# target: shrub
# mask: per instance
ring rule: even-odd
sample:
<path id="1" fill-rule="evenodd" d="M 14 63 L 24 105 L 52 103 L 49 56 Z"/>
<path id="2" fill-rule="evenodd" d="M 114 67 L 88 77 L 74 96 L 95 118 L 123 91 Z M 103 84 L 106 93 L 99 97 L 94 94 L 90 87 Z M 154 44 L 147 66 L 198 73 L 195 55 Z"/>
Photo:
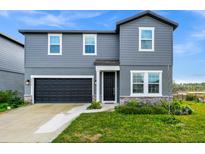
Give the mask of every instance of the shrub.
<path id="1" fill-rule="evenodd" d="M 16 91 L 8 90 L 4 90 L 6 91 L 0 91 L 0 104 L 5 104 L 1 106 L 3 106 L 7 105 L 7 107 L 10 106 L 12 108 L 16 108 L 24 104 L 25 104 L 25 103 L 21 97 L 20 96 L 18 92 Z"/>
<path id="2" fill-rule="evenodd" d="M 0 106 L 0 112 L 6 111 L 9 105 L 6 103 L 1 103 Z"/>
<path id="3" fill-rule="evenodd" d="M 195 95 L 187 94 L 185 98 L 186 101 L 194 101 L 199 102 L 199 98 Z"/>
<path id="4" fill-rule="evenodd" d="M 183 106 L 179 101 L 168 102 L 166 101 L 162 101 L 158 103 L 154 104 L 148 103 L 138 102 L 134 100 L 132 100 L 126 103 L 127 104 L 117 106 L 115 107 L 115 111 L 119 113 L 130 114 L 167 114 L 169 113 L 175 115 L 185 115 L 192 114 L 192 110 L 191 108 L 187 106 Z"/>
<path id="5" fill-rule="evenodd" d="M 97 101 L 94 101 L 90 104 L 91 105 L 86 108 L 90 110 L 93 109 L 101 109 L 102 108 L 101 103 Z"/>
<path id="6" fill-rule="evenodd" d="M 185 115 L 192 114 L 192 112 L 193 112 L 191 108 L 187 106 L 183 106 L 182 109 L 182 110 L 181 114 Z"/>
<path id="7" fill-rule="evenodd" d="M 115 110 L 120 113 L 129 114 L 165 114 L 169 112 L 164 108 L 164 107 L 157 104 L 154 105 L 154 104 L 139 102 L 138 102 L 134 100 L 130 101 L 126 104 L 118 106 L 115 107 Z"/>
<path id="8" fill-rule="evenodd" d="M 160 105 L 154 105 L 153 108 L 153 113 L 158 114 L 168 114 L 168 110 L 162 106 Z"/>
<path id="9" fill-rule="evenodd" d="M 178 115 L 185 115 L 192 114 L 193 111 L 192 110 L 189 106 L 186 106 L 182 105 L 182 102 L 177 100 L 172 101 L 174 102 L 161 101 L 163 107 L 171 113 L 169 114 Z"/>

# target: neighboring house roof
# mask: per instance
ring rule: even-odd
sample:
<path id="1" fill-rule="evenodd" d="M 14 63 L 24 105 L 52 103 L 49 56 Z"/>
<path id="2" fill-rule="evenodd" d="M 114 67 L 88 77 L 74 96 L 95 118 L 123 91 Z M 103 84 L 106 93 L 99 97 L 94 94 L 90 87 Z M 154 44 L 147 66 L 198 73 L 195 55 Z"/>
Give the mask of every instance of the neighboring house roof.
<path id="1" fill-rule="evenodd" d="M 14 39 L 7 35 L 0 32 L 0 36 L 1 36 L 6 39 L 16 44 L 22 46 L 20 47 L 25 47 L 23 46 L 25 45 L 20 42 Z"/>
<path id="2" fill-rule="evenodd" d="M 177 27 L 178 25 L 179 24 L 171 20 L 161 16 L 151 11 L 147 10 L 137 14 L 131 17 L 129 17 L 117 22 L 116 25 L 116 30 L 25 30 L 19 30 L 19 32 L 23 34 L 30 33 L 96 33 L 107 34 L 111 34 L 118 33 L 119 29 L 119 26 L 126 23 L 145 16 L 149 16 L 164 23 L 169 25 L 173 27 L 174 31 Z"/>
<path id="3" fill-rule="evenodd" d="M 119 65 L 119 60 L 113 59 L 96 59 L 94 63 L 96 65 L 108 65 L 106 66 L 113 65 L 111 66 L 115 65 Z"/>

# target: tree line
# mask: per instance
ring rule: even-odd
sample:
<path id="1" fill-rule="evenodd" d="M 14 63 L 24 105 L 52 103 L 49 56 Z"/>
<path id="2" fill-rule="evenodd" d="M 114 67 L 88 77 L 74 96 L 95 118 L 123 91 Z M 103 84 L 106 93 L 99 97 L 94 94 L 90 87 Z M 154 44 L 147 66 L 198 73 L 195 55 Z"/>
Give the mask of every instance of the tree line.
<path id="1" fill-rule="evenodd" d="M 205 92 L 205 82 L 203 83 L 184 83 L 176 84 L 178 83 L 173 83 L 173 93 L 182 92 Z"/>

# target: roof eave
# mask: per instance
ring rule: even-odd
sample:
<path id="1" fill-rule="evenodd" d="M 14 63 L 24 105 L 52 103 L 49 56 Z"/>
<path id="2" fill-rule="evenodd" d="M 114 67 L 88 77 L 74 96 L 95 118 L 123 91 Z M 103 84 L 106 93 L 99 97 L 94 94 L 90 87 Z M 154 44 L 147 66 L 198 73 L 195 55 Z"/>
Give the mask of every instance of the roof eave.
<path id="1" fill-rule="evenodd" d="M 116 30 L 20 30 L 18 31 L 22 34 L 35 33 L 35 34 L 50 33 L 63 33 L 67 34 L 65 33 L 74 34 L 81 34 L 92 33 L 96 34 L 94 33 L 99 34 L 97 33 L 104 34 L 115 34 L 116 32 Z"/>
<path id="2" fill-rule="evenodd" d="M 0 36 L 1 36 L 10 41 L 24 48 L 24 44 L 16 40 L 5 34 L 1 33 L 0 32 Z"/>

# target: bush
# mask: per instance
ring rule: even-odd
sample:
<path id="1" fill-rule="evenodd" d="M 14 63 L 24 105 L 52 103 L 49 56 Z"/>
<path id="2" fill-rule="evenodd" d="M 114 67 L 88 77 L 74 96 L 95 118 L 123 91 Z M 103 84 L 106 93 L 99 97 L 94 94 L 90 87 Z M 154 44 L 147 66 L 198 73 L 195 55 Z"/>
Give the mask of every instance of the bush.
<path id="1" fill-rule="evenodd" d="M 183 106 L 179 101 L 168 102 L 166 101 L 162 101 L 158 103 L 154 104 L 148 103 L 138 102 L 134 100 L 132 100 L 126 103 L 127 104 L 117 106 L 115 107 L 115 111 L 119 113 L 130 114 L 167 114 L 169 113 L 175 115 L 185 115 L 192 114 L 192 110 L 191 108 L 187 106 Z"/>
<path id="2" fill-rule="evenodd" d="M 186 115 L 192 114 L 192 112 L 193 112 L 191 108 L 187 106 L 183 106 L 182 109 L 182 110 L 181 114 Z"/>
<path id="3" fill-rule="evenodd" d="M 138 102 L 134 100 L 130 101 L 126 104 L 118 106 L 115 107 L 115 111 L 116 111 L 120 113 L 129 114 L 167 114 L 168 112 L 164 107 L 156 104 L 156 105 L 151 104 L 147 103 Z"/>
<path id="4" fill-rule="evenodd" d="M 195 95 L 187 94 L 185 98 L 186 101 L 194 101 L 199 102 L 199 98 Z"/>
<path id="5" fill-rule="evenodd" d="M 154 105 L 153 108 L 153 113 L 158 114 L 168 114 L 168 110 L 162 106 L 160 105 Z"/>
<path id="6" fill-rule="evenodd" d="M 0 106 L 0 112 L 2 112 L 7 110 L 9 105 L 6 103 L 1 103 Z"/>
<path id="7" fill-rule="evenodd" d="M 17 91 L 7 90 L 3 91 L 0 91 L 0 104 L 1 104 L 0 108 L 5 108 L 9 107 L 12 108 L 16 108 L 24 104 L 25 104 L 24 100 L 22 99 Z"/>
<path id="8" fill-rule="evenodd" d="M 93 101 L 90 105 L 90 106 L 87 107 L 88 110 L 95 109 L 101 109 L 102 108 L 101 103 L 97 101 Z"/>
<path id="9" fill-rule="evenodd" d="M 170 114 L 177 115 L 185 115 L 192 114 L 193 111 L 192 110 L 189 106 L 186 106 L 182 105 L 182 102 L 177 100 L 172 101 L 174 102 L 161 101 L 162 105 L 163 107 L 164 105 L 164 109 L 165 107 L 167 111 L 168 110 Z"/>

